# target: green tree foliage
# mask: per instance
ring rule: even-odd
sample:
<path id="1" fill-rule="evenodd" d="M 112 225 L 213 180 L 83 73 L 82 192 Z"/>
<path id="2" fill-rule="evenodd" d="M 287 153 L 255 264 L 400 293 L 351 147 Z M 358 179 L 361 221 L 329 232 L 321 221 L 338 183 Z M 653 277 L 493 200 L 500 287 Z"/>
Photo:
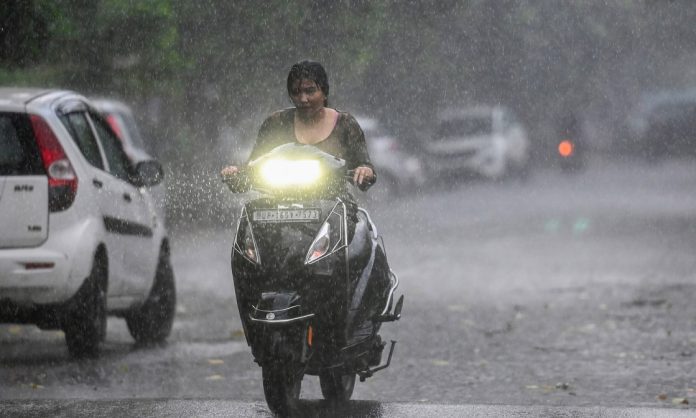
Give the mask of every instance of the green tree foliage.
<path id="1" fill-rule="evenodd" d="M 120 96 L 141 107 L 147 103 L 161 103 L 160 133 L 162 146 L 169 146 L 176 152 L 207 151 L 223 126 L 261 117 L 273 109 L 289 105 L 285 91 L 285 74 L 292 63 L 307 57 L 323 62 L 330 74 L 332 104 L 347 110 L 378 115 L 405 137 L 424 129 L 439 107 L 464 103 L 501 102 L 516 108 L 534 129 L 566 109 L 583 110 L 590 106 L 604 106 L 617 111 L 629 105 L 642 88 L 696 80 L 671 68 L 670 63 L 694 55 L 696 1 L 618 0 L 561 2 L 554 0 L 264 0 L 196 0 L 4 0 L 0 5 L 0 84 L 28 84 L 69 87 L 88 93 Z"/>

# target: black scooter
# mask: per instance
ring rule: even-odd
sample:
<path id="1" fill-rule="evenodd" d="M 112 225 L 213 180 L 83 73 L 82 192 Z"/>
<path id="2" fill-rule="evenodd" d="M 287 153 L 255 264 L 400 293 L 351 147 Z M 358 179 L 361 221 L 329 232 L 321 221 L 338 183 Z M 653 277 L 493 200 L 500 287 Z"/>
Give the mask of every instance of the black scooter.
<path id="1" fill-rule="evenodd" d="M 349 176 L 344 161 L 309 145 L 284 144 L 253 161 L 237 175 L 224 180 L 233 192 L 250 192 L 256 194 L 242 207 L 232 253 L 232 269 L 237 302 L 246 337 L 255 360 L 262 368 L 264 394 L 269 407 L 274 413 L 282 415 L 292 414 L 295 409 L 304 375 L 318 375 L 323 396 L 330 401 L 347 401 L 352 396 L 356 375 L 362 381 L 390 365 L 395 344 L 392 340 L 386 362 L 380 366 L 385 345 L 378 332 L 382 323 L 399 320 L 403 304 L 403 295 L 394 305 L 394 294 L 399 279 L 389 268 L 383 243 L 367 212 L 344 199 Z"/>

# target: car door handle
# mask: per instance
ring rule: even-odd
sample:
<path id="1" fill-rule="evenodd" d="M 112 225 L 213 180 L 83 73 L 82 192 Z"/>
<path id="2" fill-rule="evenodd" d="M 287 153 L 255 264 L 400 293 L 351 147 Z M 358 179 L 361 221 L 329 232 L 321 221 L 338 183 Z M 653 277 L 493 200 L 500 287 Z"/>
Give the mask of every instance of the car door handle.
<path id="1" fill-rule="evenodd" d="M 129 193 L 124 193 L 123 196 L 123 198 L 125 201 L 130 203 L 132 200 L 132 199 Z"/>
<path id="2" fill-rule="evenodd" d="M 103 183 L 99 180 L 95 178 L 94 180 L 93 178 L 93 185 L 97 188 L 101 188 L 103 187 Z"/>

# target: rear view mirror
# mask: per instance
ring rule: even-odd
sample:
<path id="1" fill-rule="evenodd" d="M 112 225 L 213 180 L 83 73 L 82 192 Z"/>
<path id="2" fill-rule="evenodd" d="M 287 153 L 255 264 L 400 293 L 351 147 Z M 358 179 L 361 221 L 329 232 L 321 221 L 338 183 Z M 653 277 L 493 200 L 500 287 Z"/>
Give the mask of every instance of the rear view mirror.
<path id="1" fill-rule="evenodd" d="M 160 163 L 155 160 L 147 160 L 137 163 L 135 167 L 136 175 L 134 180 L 134 184 L 139 187 L 144 187 L 142 186 L 150 187 L 154 186 L 162 182 L 164 178 L 164 172 Z"/>

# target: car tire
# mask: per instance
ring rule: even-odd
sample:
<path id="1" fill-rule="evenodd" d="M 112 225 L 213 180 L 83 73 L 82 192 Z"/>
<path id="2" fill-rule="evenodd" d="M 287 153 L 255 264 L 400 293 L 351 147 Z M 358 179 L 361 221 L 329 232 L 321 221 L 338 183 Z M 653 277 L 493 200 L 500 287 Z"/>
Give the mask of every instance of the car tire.
<path id="1" fill-rule="evenodd" d="M 488 180 L 493 181 L 499 181 L 503 179 L 508 173 L 508 161 L 503 157 L 494 157 L 493 161 L 488 161 L 479 167 L 478 170 L 481 175 Z"/>
<path id="2" fill-rule="evenodd" d="M 90 274 L 76 294 L 63 321 L 62 327 L 70 355 L 75 358 L 93 358 L 99 356 L 99 346 L 106 336 L 107 316 L 106 298 L 107 290 L 107 265 L 105 256 L 98 255 L 94 260 Z"/>
<path id="3" fill-rule="evenodd" d="M 174 275 L 170 260 L 168 248 L 164 246 L 161 251 L 153 286 L 145 303 L 128 314 L 125 319 L 131 336 L 140 344 L 150 344 L 163 342 L 169 335 L 172 328 L 176 307 L 176 291 Z"/>

